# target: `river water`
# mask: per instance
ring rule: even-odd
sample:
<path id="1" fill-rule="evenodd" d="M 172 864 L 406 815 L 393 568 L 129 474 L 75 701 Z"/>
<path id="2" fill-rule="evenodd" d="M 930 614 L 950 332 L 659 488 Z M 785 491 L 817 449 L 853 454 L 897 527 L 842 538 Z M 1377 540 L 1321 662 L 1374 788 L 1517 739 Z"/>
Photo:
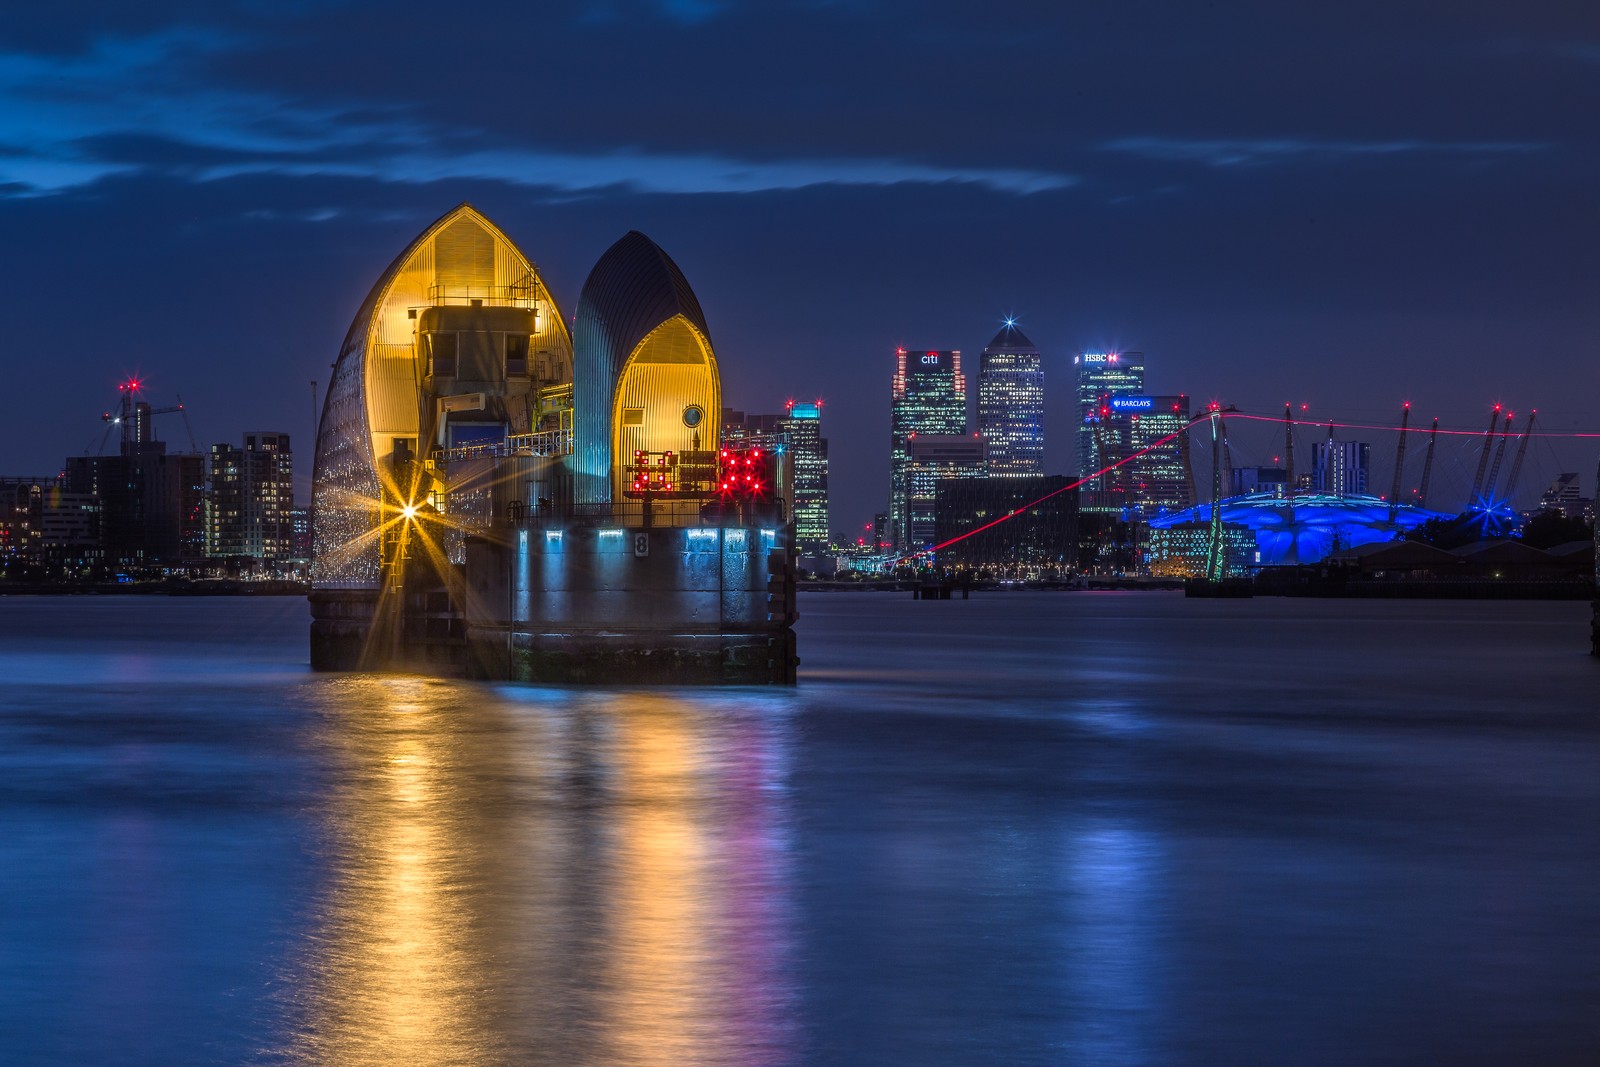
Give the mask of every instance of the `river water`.
<path id="1" fill-rule="evenodd" d="M 0 1059 L 5 1064 L 1594 1064 L 1600 1061 L 1600 664 L 1586 656 L 1588 604 L 1186 600 L 1178 594 L 994 593 L 943 603 L 886 594 L 803 594 L 800 685 L 793 690 L 571 690 L 308 672 L 305 602 L 290 599 L 0 598 Z"/>

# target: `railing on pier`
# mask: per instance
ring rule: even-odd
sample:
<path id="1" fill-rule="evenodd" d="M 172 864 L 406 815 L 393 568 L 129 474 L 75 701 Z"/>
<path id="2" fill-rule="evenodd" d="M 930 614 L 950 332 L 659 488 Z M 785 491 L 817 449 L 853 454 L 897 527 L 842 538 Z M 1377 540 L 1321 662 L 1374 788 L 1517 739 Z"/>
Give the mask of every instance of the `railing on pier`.
<path id="1" fill-rule="evenodd" d="M 436 306 L 466 306 L 486 304 L 493 306 L 514 306 L 528 308 L 538 311 L 539 283 L 530 275 L 526 275 L 518 283 L 510 285 L 431 285 L 428 290 L 429 304 Z"/>
<path id="2" fill-rule="evenodd" d="M 570 454 L 572 446 L 572 430 L 544 431 L 506 436 L 505 441 L 434 450 L 430 457 L 437 462 L 447 462 L 470 459 L 491 458 L 517 455 L 530 456 L 560 456 Z"/>

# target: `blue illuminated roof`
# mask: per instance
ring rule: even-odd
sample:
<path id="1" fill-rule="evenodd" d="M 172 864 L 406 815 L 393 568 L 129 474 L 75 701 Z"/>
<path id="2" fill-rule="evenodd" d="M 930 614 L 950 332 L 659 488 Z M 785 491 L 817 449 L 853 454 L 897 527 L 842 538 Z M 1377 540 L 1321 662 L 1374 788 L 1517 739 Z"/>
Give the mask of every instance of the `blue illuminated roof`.
<path id="1" fill-rule="evenodd" d="M 1299 494 L 1291 501 L 1271 493 L 1255 493 L 1224 499 L 1221 504 L 1222 520 L 1227 523 L 1246 526 L 1255 533 L 1263 564 L 1269 565 L 1317 562 L 1337 550 L 1390 540 L 1430 520 L 1448 516 L 1404 503 L 1396 507 L 1394 522 L 1389 522 L 1390 504 L 1377 496 L 1312 493 Z M 1212 505 L 1208 502 L 1182 511 L 1168 513 L 1149 519 L 1149 526 L 1160 529 L 1187 522 L 1210 522 Z"/>

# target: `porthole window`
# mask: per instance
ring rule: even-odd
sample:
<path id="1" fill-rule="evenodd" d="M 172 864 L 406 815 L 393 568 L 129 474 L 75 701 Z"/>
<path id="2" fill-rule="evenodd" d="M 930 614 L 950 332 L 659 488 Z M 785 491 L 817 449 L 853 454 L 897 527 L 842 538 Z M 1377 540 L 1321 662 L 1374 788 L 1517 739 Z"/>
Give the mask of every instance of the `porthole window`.
<path id="1" fill-rule="evenodd" d="M 698 427 L 704 419 L 704 411 L 699 405 L 689 405 L 684 410 L 682 416 L 682 420 L 685 426 L 692 429 Z"/>

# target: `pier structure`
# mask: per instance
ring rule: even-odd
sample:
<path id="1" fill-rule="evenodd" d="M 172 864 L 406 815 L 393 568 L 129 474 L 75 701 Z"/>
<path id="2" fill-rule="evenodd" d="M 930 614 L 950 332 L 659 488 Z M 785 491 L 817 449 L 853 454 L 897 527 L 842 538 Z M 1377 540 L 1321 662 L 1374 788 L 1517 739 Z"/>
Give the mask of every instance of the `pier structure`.
<path id="1" fill-rule="evenodd" d="M 720 449 L 721 376 L 700 303 L 677 265 L 645 235 L 631 231 L 602 256 L 583 287 L 572 332 L 530 259 L 485 216 L 464 203 L 426 229 L 385 271 L 357 313 L 334 368 L 319 427 L 313 494 L 312 666 L 319 669 L 398 669 L 490 679 L 560 682 L 790 683 L 795 675 L 792 472 L 784 449 Z"/>

